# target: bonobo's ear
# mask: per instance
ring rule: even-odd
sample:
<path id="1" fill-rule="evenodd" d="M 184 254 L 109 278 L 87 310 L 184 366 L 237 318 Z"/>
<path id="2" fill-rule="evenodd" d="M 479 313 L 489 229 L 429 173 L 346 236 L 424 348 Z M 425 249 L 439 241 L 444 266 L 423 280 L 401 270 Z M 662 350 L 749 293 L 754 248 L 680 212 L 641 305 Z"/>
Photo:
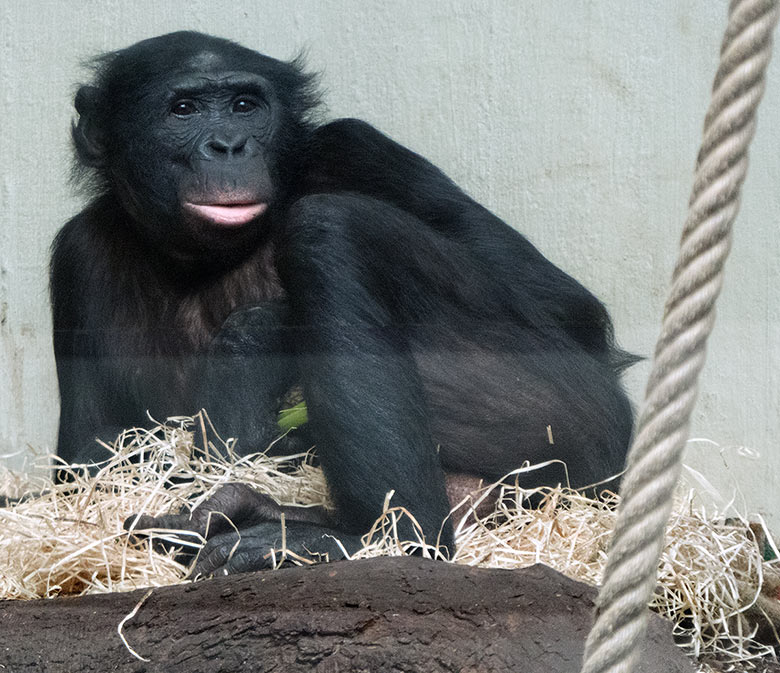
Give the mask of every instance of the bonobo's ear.
<path id="1" fill-rule="evenodd" d="M 75 98 L 75 107 L 79 117 L 78 122 L 72 124 L 72 136 L 79 162 L 86 166 L 98 168 L 103 166 L 105 162 L 105 147 L 103 141 L 103 136 L 97 120 L 97 103 L 100 92 L 98 88 L 93 86 L 81 86 L 78 91 Z"/>

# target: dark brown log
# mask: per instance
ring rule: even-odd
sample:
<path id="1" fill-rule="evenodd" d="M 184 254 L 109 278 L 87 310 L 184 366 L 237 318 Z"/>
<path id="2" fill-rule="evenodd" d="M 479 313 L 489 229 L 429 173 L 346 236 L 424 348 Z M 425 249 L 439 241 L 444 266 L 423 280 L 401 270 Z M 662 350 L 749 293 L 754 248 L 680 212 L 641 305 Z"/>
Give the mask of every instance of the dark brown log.
<path id="1" fill-rule="evenodd" d="M 37 601 L 0 602 L 0 669 L 17 673 L 88 673 L 160 671 L 168 673 L 264 671 L 372 672 L 578 673 L 586 634 L 591 624 L 595 590 L 543 566 L 514 571 L 471 568 L 408 557 L 339 563 L 233 576 L 153 590 L 122 630 L 129 644 L 149 662 L 137 660 L 121 641 L 116 628 L 148 591 Z M 689 673 L 695 669 L 672 643 L 669 624 L 652 615 L 640 670 L 646 673 Z"/>

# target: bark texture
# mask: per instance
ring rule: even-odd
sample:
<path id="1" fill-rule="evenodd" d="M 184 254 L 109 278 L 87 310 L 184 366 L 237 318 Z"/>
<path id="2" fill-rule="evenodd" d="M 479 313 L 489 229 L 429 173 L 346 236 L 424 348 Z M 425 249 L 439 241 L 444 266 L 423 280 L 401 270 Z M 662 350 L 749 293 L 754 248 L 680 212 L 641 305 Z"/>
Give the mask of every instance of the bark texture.
<path id="1" fill-rule="evenodd" d="M 149 591 L 23 602 L 0 602 L 0 671 L 18 673 L 87 673 L 163 671 L 167 673 L 225 672 L 361 672 L 578 673 L 586 635 L 592 621 L 595 590 L 541 565 L 522 570 L 477 569 L 407 557 L 348 562 L 224 577 L 191 584 L 154 589 L 121 630 L 132 648 L 149 662 L 140 661 L 123 645 L 117 627 Z M 691 673 L 695 668 L 672 642 L 669 624 L 653 614 L 649 625 L 641 669 L 645 673 Z"/>

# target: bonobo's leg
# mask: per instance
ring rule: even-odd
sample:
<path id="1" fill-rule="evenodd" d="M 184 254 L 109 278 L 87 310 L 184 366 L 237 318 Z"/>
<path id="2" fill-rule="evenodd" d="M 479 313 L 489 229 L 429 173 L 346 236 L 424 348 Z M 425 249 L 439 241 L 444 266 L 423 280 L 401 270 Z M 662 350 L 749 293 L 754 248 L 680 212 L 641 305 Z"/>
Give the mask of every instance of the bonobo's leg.
<path id="1" fill-rule="evenodd" d="M 515 478 L 521 487 L 554 486 L 559 483 L 579 489 L 598 484 L 597 492 L 606 488 L 617 490 L 618 479 L 607 480 L 621 474 L 632 431 L 632 410 L 615 372 L 583 349 L 564 343 L 554 343 L 543 334 L 509 324 L 474 329 L 465 339 L 466 332 L 437 342 L 426 339 L 417 351 L 417 364 L 425 385 L 434 438 L 440 446 L 440 457 L 446 470 L 482 475 L 488 482 L 501 478 L 527 461 L 537 468 Z"/>
<path id="2" fill-rule="evenodd" d="M 294 382 L 296 375 L 295 363 L 289 349 L 289 335 L 285 335 L 286 305 L 279 301 L 237 310 L 229 316 L 214 339 L 204 360 L 199 382 L 198 405 L 206 410 L 217 431 L 223 436 L 237 437 L 237 451 L 242 455 L 252 452 L 267 450 L 273 441 L 277 453 L 289 453 L 310 447 L 299 446 L 288 438 L 279 438 L 280 432 L 277 423 L 277 412 L 282 398 Z"/>
<path id="3" fill-rule="evenodd" d="M 537 329 L 551 326 L 555 330 L 562 329 L 581 347 L 606 364 L 622 369 L 637 361 L 635 357 L 615 348 L 609 316 L 600 301 L 577 281 L 544 257 L 527 239 L 466 194 L 439 169 L 426 159 L 404 147 L 364 122 L 353 119 L 340 119 L 320 127 L 312 139 L 305 187 L 311 194 L 320 191 L 357 192 L 395 205 L 447 238 L 468 245 L 471 261 L 481 265 L 480 273 L 492 277 L 500 286 L 509 307 L 522 310 L 523 316 Z"/>

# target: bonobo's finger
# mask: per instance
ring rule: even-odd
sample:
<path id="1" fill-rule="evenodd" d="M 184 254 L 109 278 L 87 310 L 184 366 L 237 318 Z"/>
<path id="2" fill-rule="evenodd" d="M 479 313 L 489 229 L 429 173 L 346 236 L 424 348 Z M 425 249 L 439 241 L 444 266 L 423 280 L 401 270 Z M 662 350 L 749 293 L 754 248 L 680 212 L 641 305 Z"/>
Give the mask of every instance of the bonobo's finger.
<path id="1" fill-rule="evenodd" d="M 160 529 L 183 530 L 199 532 L 192 527 L 192 523 L 189 512 L 174 514 L 168 514 L 157 516 L 152 516 L 144 514 L 136 515 L 132 515 L 125 520 L 122 527 L 127 531 L 142 532 L 147 529 Z"/>
<path id="2" fill-rule="evenodd" d="M 179 513 L 154 516 L 144 514 L 132 515 L 125 520 L 123 524 L 124 529 L 130 531 L 136 539 L 151 538 L 153 547 L 157 551 L 163 553 L 173 550 L 177 551 L 176 561 L 186 565 L 190 563 L 205 539 L 208 521 L 208 516 L 199 516 L 185 509 Z M 221 519 L 224 521 L 223 517 L 215 516 L 215 520 Z M 163 531 L 172 531 L 168 535 Z"/>
<path id="3" fill-rule="evenodd" d="M 257 538 L 243 537 L 234 532 L 222 534 L 210 540 L 198 555 L 194 571 L 195 575 L 209 576 L 216 574 L 226 574 L 264 569 L 269 566 L 264 556 L 268 550 L 268 545 Z"/>
<path id="4" fill-rule="evenodd" d="M 275 559 L 279 561 L 283 543 L 282 525 L 278 522 L 265 522 L 240 531 L 222 534 L 209 540 L 198 556 L 194 573 L 206 576 L 217 574 L 229 574 L 259 570 L 272 567 L 274 563 L 274 550 L 276 550 Z M 290 540 L 287 548 L 295 553 L 309 555 L 298 545 L 293 543 L 294 549 L 290 548 Z M 293 525 L 287 528 L 288 534 L 296 529 Z"/>
<path id="5" fill-rule="evenodd" d="M 215 493 L 191 511 L 185 509 L 178 513 L 153 516 L 143 514 L 130 516 L 124 523 L 124 529 L 142 532 L 145 529 L 165 529 L 190 531 L 203 537 L 208 538 L 240 528 L 249 527 L 265 521 L 279 521 L 283 510 L 272 498 L 256 491 L 246 484 L 226 484 L 218 489 Z"/>
<path id="6" fill-rule="evenodd" d="M 140 539 L 151 538 L 154 549 L 161 553 L 165 553 L 171 550 L 178 550 L 176 560 L 186 565 L 190 563 L 202 543 L 203 536 L 195 531 L 188 530 L 189 518 L 188 513 L 164 515 L 155 517 L 147 515 L 132 515 L 125 520 L 123 524 L 124 529 L 131 532 L 133 539 Z M 160 533 L 160 529 L 172 531 L 172 535 L 166 536 Z M 154 530 L 158 533 L 150 532 Z"/>

